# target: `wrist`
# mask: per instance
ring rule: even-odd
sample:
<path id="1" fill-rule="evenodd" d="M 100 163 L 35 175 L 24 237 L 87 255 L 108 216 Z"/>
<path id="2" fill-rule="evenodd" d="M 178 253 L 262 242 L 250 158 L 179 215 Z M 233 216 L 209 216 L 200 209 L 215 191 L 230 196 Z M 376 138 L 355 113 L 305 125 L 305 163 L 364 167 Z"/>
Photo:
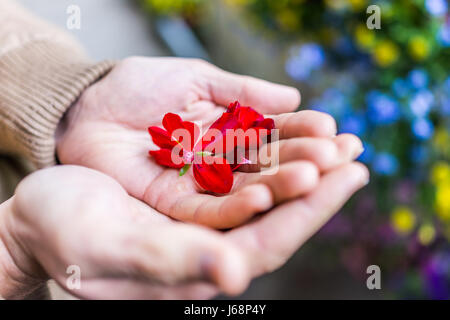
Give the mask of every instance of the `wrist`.
<path id="1" fill-rule="evenodd" d="M 48 298 L 49 294 L 46 285 L 47 278 L 38 266 L 37 268 L 39 271 L 35 273 L 32 269 L 36 269 L 37 264 L 31 256 L 26 251 L 14 235 L 14 233 L 11 229 L 11 222 L 13 211 L 13 204 L 14 198 L 0 204 L 0 298 L 7 299 Z"/>
<path id="2" fill-rule="evenodd" d="M 73 157 L 74 141 L 78 142 L 76 138 L 78 129 L 86 118 L 85 110 L 87 105 L 92 100 L 92 96 L 95 95 L 96 82 L 83 91 L 76 101 L 71 105 L 58 124 L 55 131 L 55 150 L 57 159 L 62 163 L 72 163 Z"/>

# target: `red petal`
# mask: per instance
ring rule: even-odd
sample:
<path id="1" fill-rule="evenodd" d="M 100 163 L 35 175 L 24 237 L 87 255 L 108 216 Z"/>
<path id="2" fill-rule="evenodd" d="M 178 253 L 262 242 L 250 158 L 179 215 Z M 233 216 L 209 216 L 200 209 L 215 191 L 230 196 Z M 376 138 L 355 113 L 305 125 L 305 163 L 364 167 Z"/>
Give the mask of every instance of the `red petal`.
<path id="1" fill-rule="evenodd" d="M 172 151 L 168 149 L 161 149 L 159 150 L 153 151 L 149 151 L 149 153 L 155 160 L 158 164 L 169 167 L 178 169 L 183 168 L 184 164 L 181 158 L 175 163 L 172 159 Z M 181 163 L 177 164 L 179 161 Z"/>
<path id="2" fill-rule="evenodd" d="M 222 114 L 220 118 L 213 123 L 210 127 L 219 130 L 224 133 L 229 129 L 235 129 L 239 127 L 238 119 L 231 113 L 226 112 Z"/>
<path id="3" fill-rule="evenodd" d="M 162 122 L 163 126 L 171 136 L 173 134 L 171 133 L 177 129 L 183 128 L 182 123 L 183 122 L 180 116 L 176 114 L 172 113 L 166 113 L 164 117 Z"/>
<path id="4" fill-rule="evenodd" d="M 203 162 L 199 164 L 194 163 L 193 173 L 196 180 L 202 188 L 206 190 L 211 192 L 224 194 L 230 192 L 233 184 L 233 176 L 230 165 L 228 163 L 224 163 L 220 164 L 216 163 L 208 164 Z"/>
<path id="5" fill-rule="evenodd" d="M 195 123 L 187 121 L 185 121 L 183 122 L 183 126 L 190 134 L 190 145 L 184 145 L 185 143 L 182 142 L 183 146 L 185 149 L 189 150 L 193 150 L 194 146 L 196 143 L 200 134 L 200 129 Z"/>
<path id="6" fill-rule="evenodd" d="M 179 115 L 172 113 L 167 113 L 163 119 L 163 125 L 166 129 L 168 133 L 172 138 L 172 139 L 181 143 L 184 149 L 188 150 L 192 150 L 199 136 L 200 130 L 196 124 L 192 122 L 187 121 L 183 121 Z"/>
<path id="7" fill-rule="evenodd" d="M 217 148 L 217 145 L 222 138 L 226 135 L 226 131 L 230 129 L 237 129 L 239 126 L 237 119 L 232 113 L 224 112 L 220 118 L 213 123 L 202 138 L 202 151 L 207 147 L 214 142 L 214 146 L 209 147 L 211 148 Z M 218 129 L 221 133 L 223 137 L 218 137 L 216 133 Z M 226 147 L 226 142 L 223 140 L 223 146 Z"/>
<path id="8" fill-rule="evenodd" d="M 267 130 L 271 130 L 275 128 L 274 120 L 270 118 L 266 118 L 261 121 L 257 121 L 255 124 L 255 127 L 261 127 L 267 129 Z"/>
<path id="9" fill-rule="evenodd" d="M 237 109 L 241 107 L 239 102 L 237 101 L 233 102 L 235 103 L 230 103 L 227 109 L 227 112 L 234 113 L 236 109 Z"/>
<path id="10" fill-rule="evenodd" d="M 167 131 L 161 128 L 154 126 L 148 128 L 148 131 L 150 134 L 154 143 L 161 148 L 166 149 L 171 149 L 177 144 L 176 141 L 173 141 Z"/>
<path id="11" fill-rule="evenodd" d="M 262 115 L 250 107 L 242 107 L 237 110 L 239 110 L 238 119 L 241 128 L 245 130 L 249 128 L 253 127 L 256 122 L 264 120 L 264 119 L 263 115 Z"/>

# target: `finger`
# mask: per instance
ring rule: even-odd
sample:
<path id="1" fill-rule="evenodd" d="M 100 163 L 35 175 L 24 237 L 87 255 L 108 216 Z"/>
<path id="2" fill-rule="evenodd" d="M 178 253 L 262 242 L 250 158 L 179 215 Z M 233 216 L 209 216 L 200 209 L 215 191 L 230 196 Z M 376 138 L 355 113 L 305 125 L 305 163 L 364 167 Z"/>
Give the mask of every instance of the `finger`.
<path id="1" fill-rule="evenodd" d="M 258 79 L 248 76 L 239 75 L 227 72 L 210 65 L 205 71 L 205 76 L 210 82 L 210 92 L 212 100 L 218 104 L 227 106 L 231 102 L 237 100 L 243 105 L 248 105 L 263 113 L 280 114 L 278 113 L 294 111 L 299 107 L 301 98 L 299 91 L 295 88 L 269 82 L 264 80 Z"/>
<path id="2" fill-rule="evenodd" d="M 250 253 L 253 263 L 254 276 L 275 269 L 281 265 L 308 239 L 322 226 L 328 221 L 331 217 L 349 198 L 355 192 L 368 183 L 368 170 L 361 164 L 354 162 L 338 168 L 324 175 L 316 189 L 304 198 L 292 201 L 281 205 L 260 219 L 240 228 L 231 231 L 228 236 L 232 238 L 241 248 L 245 248 Z"/>
<path id="3" fill-rule="evenodd" d="M 246 187 L 232 194 L 220 197 L 207 194 L 198 194 L 185 196 L 176 203 L 172 208 L 170 212 L 171 217 L 178 220 L 192 222 L 200 224 L 217 229 L 222 229 L 231 228 L 247 221 L 256 214 L 270 209 L 273 205 L 273 198 L 271 190 L 265 185 L 259 184 L 254 184 Z"/>
<path id="4" fill-rule="evenodd" d="M 328 138 L 311 138 L 307 137 L 287 139 L 276 141 L 272 143 L 263 145 L 255 156 L 249 158 L 255 163 L 240 166 L 241 171 L 250 172 L 256 172 L 279 163 L 281 164 L 298 160 L 305 160 L 313 162 L 319 169 L 322 172 L 329 170 L 347 162 L 355 160 L 361 154 L 363 150 L 361 141 L 356 136 L 345 134 L 332 139 Z M 258 158 L 254 162 L 252 158 Z"/>
<path id="5" fill-rule="evenodd" d="M 337 161 L 340 156 L 337 144 L 332 139 L 326 138 L 315 138 L 303 137 L 301 138 L 285 139 L 263 145 L 259 150 L 250 150 L 248 155 L 252 164 L 244 164 L 239 167 L 239 171 L 252 172 L 257 172 L 272 167 L 272 166 L 298 160 L 305 160 L 313 162 L 321 172 L 333 166 Z"/>
<path id="6" fill-rule="evenodd" d="M 131 225 L 130 232 L 124 242 L 125 247 L 121 248 L 127 258 L 123 259 L 125 268 L 128 267 L 128 274 L 136 274 L 145 280 L 170 285 L 174 285 L 194 280 L 207 281 L 213 283 L 223 292 L 230 295 L 240 294 L 247 287 L 250 280 L 248 267 L 240 250 L 228 241 L 223 238 L 222 234 L 202 227 L 172 222 L 148 225 L 142 223 L 140 228 Z"/>
<path id="7" fill-rule="evenodd" d="M 294 161 L 279 166 L 277 171 L 266 172 L 265 174 L 257 173 L 245 174 L 242 186 L 252 185 L 253 184 L 263 184 L 268 186 L 272 193 L 274 203 L 277 204 L 290 199 L 298 197 L 311 191 L 317 186 L 319 179 L 319 171 L 316 165 L 308 161 Z"/>
<path id="8" fill-rule="evenodd" d="M 335 120 L 328 114 L 316 111 L 309 110 L 299 111 L 299 112 L 270 116 L 275 122 L 275 128 L 279 130 L 279 139 L 285 139 L 305 136 L 320 137 L 331 137 L 336 135 L 337 129 Z"/>
<path id="9" fill-rule="evenodd" d="M 338 147 L 340 155 L 345 159 L 350 159 L 355 160 L 364 150 L 364 148 L 361 140 L 356 136 L 352 134 L 341 134 L 334 138 L 334 141 Z"/>
<path id="10" fill-rule="evenodd" d="M 317 183 L 319 175 L 316 167 L 311 162 L 299 161 L 280 166 L 277 172 L 272 175 L 262 175 L 258 173 L 235 175 L 236 179 L 235 184 L 236 191 L 228 196 L 218 197 L 206 194 L 189 195 L 180 200 L 172 209 L 171 216 L 176 219 L 184 221 L 188 221 L 219 229 L 231 228 L 243 224 L 255 215 L 269 209 L 275 204 L 287 199 L 301 195 L 312 190 Z"/>

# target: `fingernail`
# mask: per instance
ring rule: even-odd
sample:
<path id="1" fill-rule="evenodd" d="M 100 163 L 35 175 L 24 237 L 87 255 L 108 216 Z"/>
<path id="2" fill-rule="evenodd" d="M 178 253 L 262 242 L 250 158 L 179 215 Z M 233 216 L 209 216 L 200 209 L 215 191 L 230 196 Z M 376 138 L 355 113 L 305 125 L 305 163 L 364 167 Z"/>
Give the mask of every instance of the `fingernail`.
<path id="1" fill-rule="evenodd" d="M 201 277 L 206 280 L 211 281 L 213 281 L 214 275 L 215 258 L 211 255 L 210 254 L 206 254 L 200 257 L 200 267 Z"/>
<path id="2" fill-rule="evenodd" d="M 353 159 L 357 159 L 364 151 L 365 150 L 364 147 L 359 147 L 361 148 L 356 149 L 355 153 L 354 151 Z"/>
<path id="3" fill-rule="evenodd" d="M 370 182 L 370 177 L 367 177 L 365 181 L 364 182 L 363 186 L 367 186 Z"/>
<path id="4" fill-rule="evenodd" d="M 369 184 L 370 180 L 370 174 L 368 170 L 366 169 L 367 170 L 364 178 L 362 183 L 362 187 L 367 186 Z"/>

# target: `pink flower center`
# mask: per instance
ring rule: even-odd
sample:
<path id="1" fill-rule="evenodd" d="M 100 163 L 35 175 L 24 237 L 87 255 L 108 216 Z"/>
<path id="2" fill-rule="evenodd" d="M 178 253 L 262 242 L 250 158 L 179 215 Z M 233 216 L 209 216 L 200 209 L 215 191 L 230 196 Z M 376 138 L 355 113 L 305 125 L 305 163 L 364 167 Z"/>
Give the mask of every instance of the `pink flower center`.
<path id="1" fill-rule="evenodd" d="M 194 153 L 190 151 L 187 151 L 183 153 L 183 162 L 186 163 L 192 163 L 194 158 Z"/>
<path id="2" fill-rule="evenodd" d="M 240 165 L 241 164 L 250 164 L 253 162 L 251 160 L 247 159 L 244 157 L 242 157 Z"/>

